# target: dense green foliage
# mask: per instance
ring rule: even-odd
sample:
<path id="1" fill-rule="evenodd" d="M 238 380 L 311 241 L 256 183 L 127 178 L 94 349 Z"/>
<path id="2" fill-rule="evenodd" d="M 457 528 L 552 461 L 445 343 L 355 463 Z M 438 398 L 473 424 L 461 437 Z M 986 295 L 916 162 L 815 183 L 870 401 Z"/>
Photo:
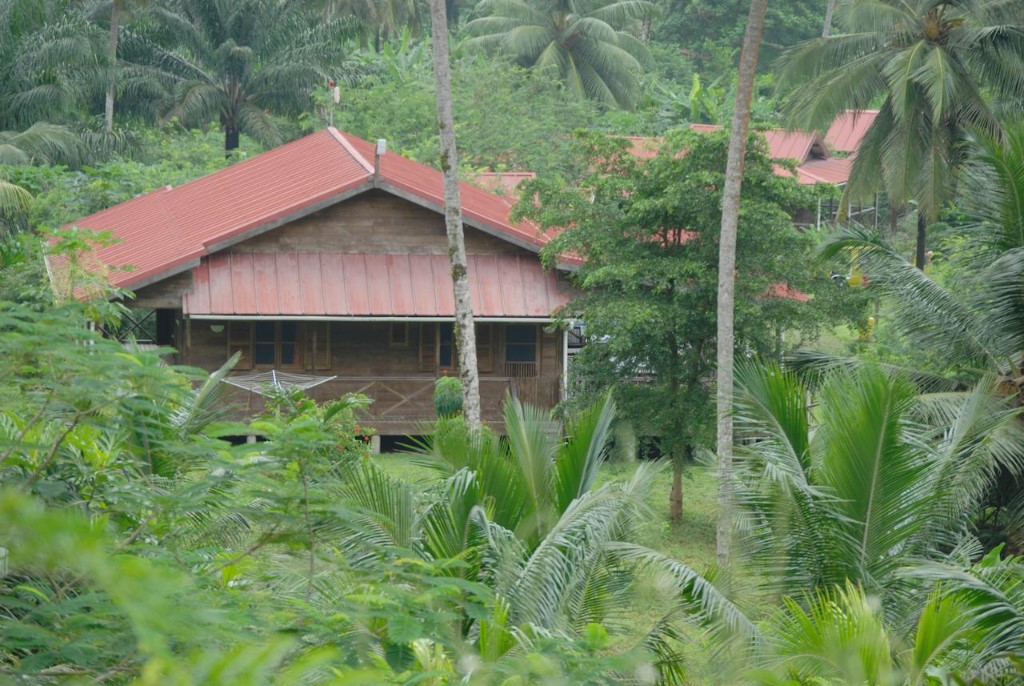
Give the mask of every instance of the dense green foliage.
<path id="1" fill-rule="evenodd" d="M 678 463 L 708 445 L 718 231 L 726 136 L 681 133 L 688 123 L 728 121 L 746 4 L 740 0 L 450 2 L 456 125 L 465 178 L 481 170 L 536 171 L 521 210 L 557 235 L 545 259 L 574 262 L 577 297 L 562 314 L 584 319 L 588 344 L 573 362 L 574 394 L 553 414 L 508 399 L 501 435 L 466 430 L 455 394 L 438 385 L 438 423 L 408 462 L 435 475 L 415 485 L 383 469 L 370 454 L 359 395 L 319 404 L 297 392 L 273 396 L 262 415 L 235 422 L 217 373 L 170 367 L 160 355 L 102 338 L 91 324 L 115 326 L 123 307 L 117 299 L 54 303 L 41 257 L 79 252 L 97 237 L 60 226 L 163 185 L 178 185 L 332 122 L 430 165 L 439 158 L 424 3 L 392 0 L 0 0 L 0 432 L 0 681 L 18 683 L 263 684 L 828 684 L 1015 684 L 1024 679 L 1024 527 L 1022 403 L 1024 396 L 1024 132 L 1007 114 L 1020 109 L 1024 39 L 1021 3 L 996 0 L 837 0 L 832 37 L 821 39 L 827 1 L 771 2 L 753 119 L 769 125 L 794 112 L 803 125 L 821 126 L 840 108 L 881 107 L 882 113 L 856 163 L 852 195 L 885 190 L 896 207 L 913 200 L 939 240 L 927 270 L 908 261 L 909 221 L 888 236 L 863 226 L 846 226 L 814 256 L 820 233 L 793 229 L 788 216 L 836 190 L 798 188 L 755 143 L 746 163 L 737 264 L 738 448 L 734 478 L 738 551 L 731 568 L 695 572 L 695 561 L 675 559 L 647 504 L 661 464 L 605 466 L 610 453 L 630 453 L 634 435 L 657 435 Z M 644 162 L 627 155 L 625 135 L 665 135 L 660 154 Z M 786 355 L 825 333 L 831 354 Z M 108 91 L 113 99 L 113 131 L 103 125 Z"/>
<path id="2" fill-rule="evenodd" d="M 554 264 L 571 255 L 583 260 L 572 278 L 582 292 L 560 316 L 585 322 L 588 345 L 575 357 L 573 369 L 582 398 L 613 388 L 624 415 L 639 435 L 661 437 L 662 449 L 679 461 L 708 446 L 713 414 L 711 380 L 714 372 L 718 249 L 717 239 L 721 218 L 721 194 L 728 140 L 725 134 L 704 135 L 685 131 L 671 135 L 653 160 L 639 160 L 626 152 L 629 142 L 590 135 L 579 140 L 578 155 L 589 161 L 586 175 L 570 186 L 549 177 L 527 186 L 521 209 L 548 230 L 565 227 L 546 249 L 545 259 Z M 820 266 L 810 266 L 814 236 L 794 229 L 789 212 L 813 205 L 815 195 L 788 178 L 778 176 L 762 144 L 755 141 L 747 158 L 744 181 L 742 238 L 737 257 L 737 341 L 748 353 L 776 359 L 782 352 L 782 332 L 795 337 L 835 320 L 844 308 L 853 317 L 864 302 L 852 288 L 839 292 Z"/>

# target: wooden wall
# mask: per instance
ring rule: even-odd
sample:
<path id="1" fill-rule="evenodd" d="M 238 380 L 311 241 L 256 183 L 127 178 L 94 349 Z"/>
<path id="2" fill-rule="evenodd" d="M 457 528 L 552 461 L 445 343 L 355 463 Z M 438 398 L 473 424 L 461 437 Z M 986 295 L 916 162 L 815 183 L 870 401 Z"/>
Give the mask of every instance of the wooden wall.
<path id="1" fill-rule="evenodd" d="M 231 247 L 234 252 L 318 252 L 447 254 L 448 249 L 443 215 L 382 191 L 370 191 Z M 465 230 L 467 254 L 533 254 L 511 243 L 467 226 Z"/>
<path id="2" fill-rule="evenodd" d="M 306 323 L 307 334 L 313 326 L 328 327 L 330 356 L 320 356 L 320 367 L 314 368 L 308 339 L 301 366 L 291 371 L 340 378 L 315 389 L 313 395 L 319 400 L 327 400 L 348 392 L 363 392 L 375 400 L 366 423 L 383 433 L 411 433 L 416 423 L 433 420 L 432 392 L 434 379 L 447 373 L 456 374 L 456 370 L 445 370 L 436 364 L 436 323 L 408 322 L 406 345 L 394 345 L 390 322 L 334 322 Z M 533 325 L 537 333 L 536 375 L 517 377 L 510 374 L 505 364 L 505 323 L 478 324 L 491 330 L 491 365 L 484 365 L 481 380 L 485 421 L 500 428 L 502 399 L 508 391 L 526 402 L 551 408 L 558 402 L 562 370 L 562 331 L 544 331 L 544 325 Z M 184 363 L 213 371 L 226 362 L 231 323 L 205 320 L 186 321 Z M 237 392 L 236 397 L 250 412 L 261 407 L 259 399 Z M 251 366 L 243 363 L 237 373 L 251 373 Z M 424 365 L 424 355 L 429 355 L 433 364 Z M 329 368 L 322 367 L 329 358 Z M 224 326 L 220 333 L 212 330 Z"/>

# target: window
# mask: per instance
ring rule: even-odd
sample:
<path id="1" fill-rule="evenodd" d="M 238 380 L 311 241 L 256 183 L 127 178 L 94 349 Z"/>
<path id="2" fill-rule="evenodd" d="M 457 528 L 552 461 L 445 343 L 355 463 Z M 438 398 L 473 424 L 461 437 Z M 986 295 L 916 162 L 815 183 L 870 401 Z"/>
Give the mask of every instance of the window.
<path id="1" fill-rule="evenodd" d="M 505 362 L 536 362 L 537 344 L 537 330 L 535 326 L 529 325 L 508 325 L 506 331 Z"/>
<path id="2" fill-rule="evenodd" d="M 439 332 L 438 347 L 438 364 L 442 369 L 454 367 L 454 325 L 451 323 L 441 323 L 438 328 Z"/>
<path id="3" fill-rule="evenodd" d="M 228 337 L 228 354 L 243 353 L 237 368 L 279 368 L 296 367 L 301 364 L 300 333 L 300 324 L 292 321 L 262 321 L 258 322 L 231 322 Z"/>
<path id="4" fill-rule="evenodd" d="M 403 348 L 408 347 L 409 341 L 409 327 L 408 323 L 403 322 L 391 323 L 389 329 L 389 347 L 398 348 Z"/>

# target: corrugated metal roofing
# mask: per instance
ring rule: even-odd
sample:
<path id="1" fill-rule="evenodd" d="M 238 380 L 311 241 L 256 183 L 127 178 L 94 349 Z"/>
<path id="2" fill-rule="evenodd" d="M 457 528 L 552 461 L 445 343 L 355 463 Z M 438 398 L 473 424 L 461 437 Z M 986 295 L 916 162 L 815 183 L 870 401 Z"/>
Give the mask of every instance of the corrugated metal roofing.
<path id="1" fill-rule="evenodd" d="M 852 165 L 852 158 L 829 158 L 810 160 L 797 168 L 798 180 L 801 184 L 828 183 L 840 185 L 848 182 Z"/>
<path id="2" fill-rule="evenodd" d="M 193 290 L 184 297 L 183 307 L 185 315 L 303 317 L 309 316 L 350 317 L 454 317 L 455 311 L 449 261 L 445 255 L 415 254 L 314 253 L 231 253 L 226 251 L 202 258 L 199 266 L 193 270 Z M 555 274 L 543 271 L 537 259 L 512 255 L 471 255 L 467 257 L 475 317 L 512 318 L 546 318 L 569 301 L 569 294 L 559 290 Z"/>
<path id="3" fill-rule="evenodd" d="M 845 184 L 849 177 L 849 165 L 843 161 L 834 164 L 830 156 L 824 140 L 818 133 L 796 130 L 772 129 L 762 132 L 768 145 L 770 158 L 782 160 L 795 160 L 798 166 L 796 177 L 799 183 L 807 185 L 818 183 Z M 640 159 L 650 159 L 656 156 L 663 139 L 652 137 L 625 136 L 630 145 L 629 152 Z M 698 133 L 708 133 L 721 130 L 721 126 L 706 124 L 694 124 L 689 127 Z M 780 176 L 791 177 L 792 173 L 784 167 L 776 166 L 775 173 Z"/>
<path id="4" fill-rule="evenodd" d="M 74 222 L 79 228 L 110 231 L 119 243 L 97 249 L 95 257 L 106 266 L 133 266 L 131 271 L 110 271 L 110 284 L 124 288 L 141 286 L 187 267 L 225 245 L 299 217 L 355 193 L 374 187 L 374 144 L 331 128 L 305 137 L 176 188 L 162 188 Z M 507 200 L 463 182 L 461 190 L 464 213 L 467 223 L 536 251 L 546 240 L 532 223 L 510 221 Z M 380 187 L 393 187 L 414 201 L 441 210 L 443 206 L 443 180 L 440 171 L 387 152 L 381 162 Z M 62 264 L 50 263 L 59 283 Z"/>
<path id="5" fill-rule="evenodd" d="M 833 151 L 849 154 L 856 153 L 867 131 L 874 122 L 879 112 L 878 110 L 845 110 L 833 122 L 825 136 L 826 141 Z"/>
<path id="6" fill-rule="evenodd" d="M 824 142 L 820 135 L 814 132 L 780 129 L 771 129 L 763 132 L 768 144 L 770 155 L 773 159 L 790 159 L 795 160 L 799 166 L 812 159 L 827 157 L 828 153 L 824 146 Z"/>

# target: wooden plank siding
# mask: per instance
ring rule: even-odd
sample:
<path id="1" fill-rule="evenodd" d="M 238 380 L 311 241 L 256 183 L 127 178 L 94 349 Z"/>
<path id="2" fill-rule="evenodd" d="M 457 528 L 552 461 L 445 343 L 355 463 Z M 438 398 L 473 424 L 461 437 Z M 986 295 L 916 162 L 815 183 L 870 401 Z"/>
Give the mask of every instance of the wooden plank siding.
<path id="1" fill-rule="evenodd" d="M 382 191 L 371 191 L 259 236 L 230 247 L 231 252 L 303 252 L 380 254 L 395 253 L 422 254 L 447 254 L 448 248 L 443 216 L 437 213 Z M 529 251 L 467 226 L 465 232 L 467 254 L 483 255 L 512 254 L 533 255 Z"/>
<path id="2" fill-rule="evenodd" d="M 365 422 L 385 435 L 414 433 L 420 424 L 434 420 L 432 396 L 434 381 L 439 376 L 458 373 L 455 368 L 442 368 L 437 361 L 438 323 L 432 322 L 300 322 L 301 360 L 293 367 L 280 367 L 289 371 L 340 378 L 312 389 L 311 394 L 322 402 L 349 392 L 362 392 L 374 400 Z M 552 408 L 558 401 L 562 370 L 561 331 L 545 331 L 543 324 L 529 325 L 537 332 L 537 353 L 533 373 L 517 373 L 515 363 L 505 363 L 505 323 L 482 323 L 488 345 L 482 351 L 481 389 L 484 421 L 502 431 L 501 404 L 506 394 L 510 393 L 525 402 Z M 228 356 L 233 326 L 251 328 L 253 322 L 200 320 L 190 320 L 191 340 L 186 363 L 212 371 L 224 363 Z M 246 414 L 262 409 L 262 401 L 257 395 L 238 390 L 232 392 L 232 401 Z M 317 353 L 315 365 L 312 344 L 314 330 L 326 333 L 329 339 L 329 356 Z M 250 359 L 243 359 L 236 373 L 249 373 L 254 367 Z M 391 330 L 401 326 L 401 333 Z"/>

